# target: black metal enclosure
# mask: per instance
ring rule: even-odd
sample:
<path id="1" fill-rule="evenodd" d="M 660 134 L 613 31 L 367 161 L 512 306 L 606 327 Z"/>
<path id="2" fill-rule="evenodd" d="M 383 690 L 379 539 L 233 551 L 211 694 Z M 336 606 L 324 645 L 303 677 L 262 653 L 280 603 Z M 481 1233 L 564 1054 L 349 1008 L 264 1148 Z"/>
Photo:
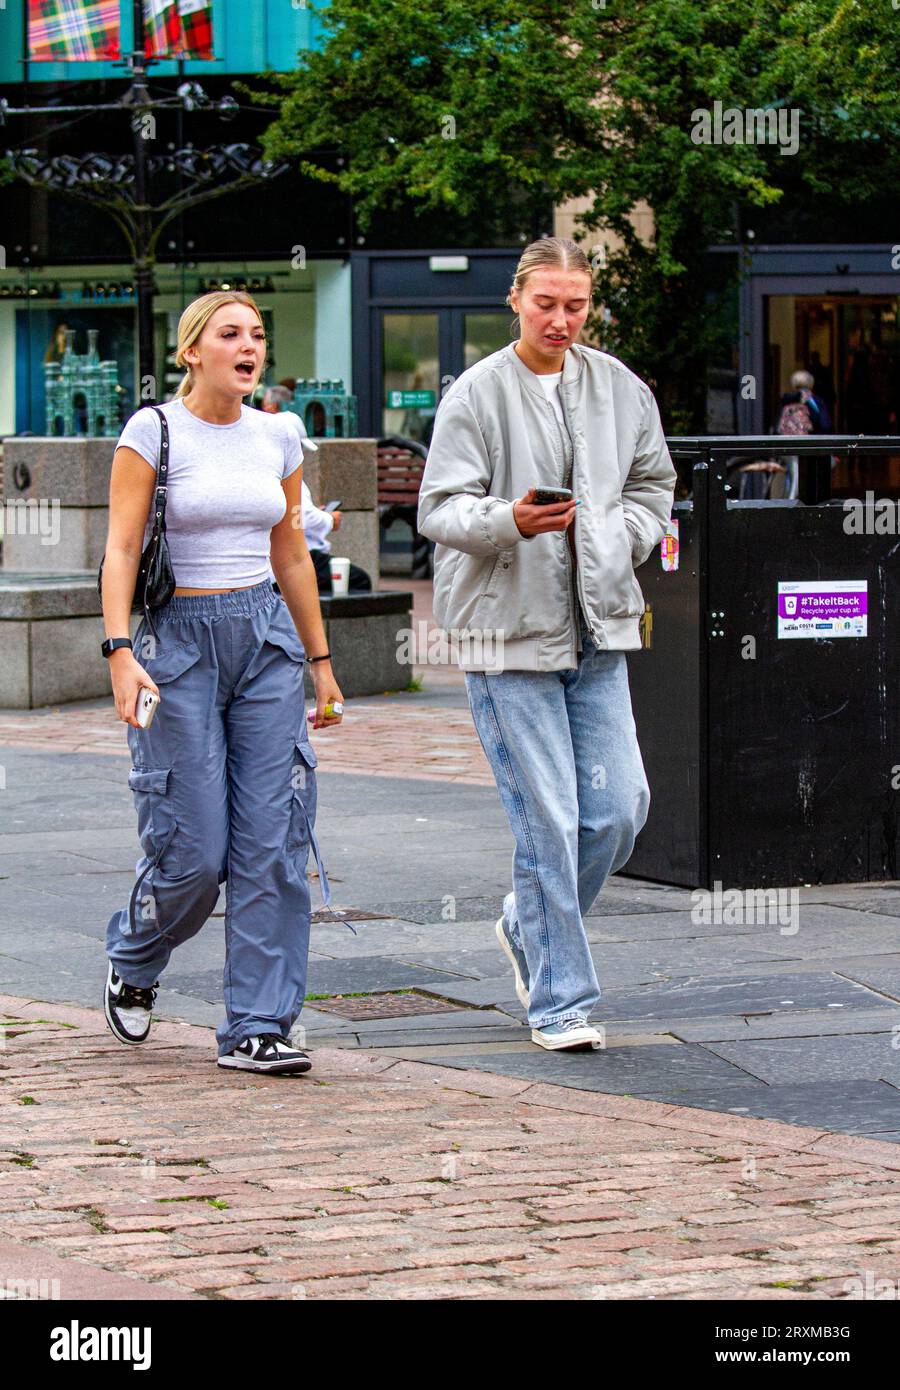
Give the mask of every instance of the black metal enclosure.
<path id="1" fill-rule="evenodd" d="M 689 887 L 757 888 L 897 878 L 900 762 L 900 503 L 861 498 L 853 516 L 848 500 L 829 499 L 808 506 L 799 500 L 736 501 L 727 479 L 727 459 L 799 455 L 821 474 L 815 455 L 900 453 L 900 438 L 825 437 L 670 439 L 673 460 L 693 460 L 693 500 L 674 504 L 673 519 L 679 521 L 679 567 L 665 571 L 658 546 L 637 573 L 645 599 L 644 650 L 628 653 L 632 702 L 652 798 L 649 814 L 625 873 Z M 867 633 L 856 636 L 857 622 L 812 623 L 814 636 L 787 630 L 790 599 L 779 599 L 779 583 L 833 585 L 833 592 L 866 582 Z"/>

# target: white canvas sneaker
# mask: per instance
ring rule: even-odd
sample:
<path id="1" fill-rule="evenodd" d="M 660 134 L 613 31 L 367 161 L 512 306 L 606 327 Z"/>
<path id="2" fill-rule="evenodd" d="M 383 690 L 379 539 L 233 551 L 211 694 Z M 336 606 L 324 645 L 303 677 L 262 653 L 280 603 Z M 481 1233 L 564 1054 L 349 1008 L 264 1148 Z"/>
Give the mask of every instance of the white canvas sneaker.
<path id="1" fill-rule="evenodd" d="M 548 1025 L 541 1029 L 532 1029 L 531 1036 L 532 1042 L 549 1050 L 597 1050 L 605 1047 L 605 1037 L 602 1031 L 584 1019 L 575 1018 Z"/>

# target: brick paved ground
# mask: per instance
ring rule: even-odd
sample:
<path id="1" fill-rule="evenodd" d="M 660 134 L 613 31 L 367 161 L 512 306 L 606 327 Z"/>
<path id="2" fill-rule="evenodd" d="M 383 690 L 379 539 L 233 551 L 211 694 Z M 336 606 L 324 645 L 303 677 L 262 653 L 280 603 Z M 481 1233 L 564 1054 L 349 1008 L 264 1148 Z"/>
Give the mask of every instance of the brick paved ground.
<path id="1" fill-rule="evenodd" d="M 426 689 L 458 689 L 461 697 L 459 708 L 433 707 L 418 702 L 415 693 L 350 701 L 341 732 L 312 735 L 322 770 L 396 777 L 400 768 L 404 777 L 476 785 L 495 785 L 473 724 L 464 695 L 464 678 L 456 667 L 415 667 Z M 0 711 L 0 746 L 129 757 L 125 725 L 117 718 L 111 700 L 94 700 L 32 711 Z M 433 628 L 430 581 L 384 580 L 382 588 L 413 590 L 415 597 L 414 622 Z"/>
<path id="2" fill-rule="evenodd" d="M 757 1120 L 346 1051 L 316 1050 L 314 1071 L 304 1079 L 261 1078 L 217 1071 L 211 1030 L 168 1023 L 156 1025 L 152 1043 L 128 1050 L 111 1039 L 100 1012 L 0 997 L 7 1023 L 0 1059 L 0 1262 L 14 1240 L 37 1270 L 69 1268 L 82 1294 L 86 1264 L 113 1273 L 155 1282 L 159 1293 L 232 1299 L 395 1298 L 847 1299 L 846 1280 L 897 1279 L 900 1274 L 900 1152 L 895 1145 Z"/>
<path id="3" fill-rule="evenodd" d="M 372 700 L 349 702 L 342 729 L 312 735 L 321 770 L 396 777 L 400 768 L 404 777 L 493 786 L 493 778 L 467 709 L 415 708 L 413 695 L 396 697 L 403 704 Z M 55 753 L 70 752 L 130 756 L 125 727 L 109 703 L 92 702 L 92 706 L 65 706 L 57 709 L 0 713 L 0 746 L 41 749 Z"/>

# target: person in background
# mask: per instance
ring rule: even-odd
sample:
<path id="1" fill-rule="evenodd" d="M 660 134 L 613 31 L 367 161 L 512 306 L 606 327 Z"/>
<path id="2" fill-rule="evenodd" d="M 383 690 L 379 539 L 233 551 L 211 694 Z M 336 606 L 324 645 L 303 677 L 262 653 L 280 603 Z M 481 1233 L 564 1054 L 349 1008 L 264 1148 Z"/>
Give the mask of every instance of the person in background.
<path id="1" fill-rule="evenodd" d="M 51 339 L 45 352 L 43 360 L 45 364 L 52 363 L 61 363 L 65 354 L 66 340 L 66 334 L 70 326 L 63 320 L 54 328 Z"/>
<path id="2" fill-rule="evenodd" d="M 284 384 L 279 384 L 265 387 L 261 401 L 260 408 L 267 413 L 276 414 L 285 409 L 287 404 L 292 399 L 292 394 Z"/>
<path id="3" fill-rule="evenodd" d="M 800 436 L 832 433 L 832 423 L 830 414 L 824 400 L 814 394 L 814 376 L 808 370 L 797 370 L 791 375 L 790 390 L 783 394 L 779 403 L 779 415 L 774 433 L 786 436 Z M 804 501 L 815 501 L 827 491 L 829 473 L 835 462 L 828 455 L 818 456 L 804 455 L 806 476 Z M 799 455 L 787 455 L 783 457 L 784 480 L 782 486 L 770 492 L 769 496 L 779 496 L 791 499 L 798 498 L 800 490 Z"/>
<path id="4" fill-rule="evenodd" d="M 330 511 L 316 507 L 310 490 L 304 479 L 301 485 L 302 520 L 305 540 L 315 567 L 320 594 L 332 594 L 332 582 L 330 566 L 331 544 L 328 538 L 331 532 L 339 530 L 342 520 L 342 513 L 338 508 Z M 351 562 L 349 580 L 349 592 L 372 592 L 371 578 L 365 570 Z M 306 437 L 304 443 L 307 448 L 319 448 Z"/>
<path id="5" fill-rule="evenodd" d="M 779 417 L 776 432 L 782 435 L 820 433 L 830 433 L 832 429 L 831 417 L 824 399 L 816 395 L 814 389 L 814 378 L 811 372 L 799 369 L 792 374 L 790 391 L 783 394 L 780 401 Z"/>
<path id="6" fill-rule="evenodd" d="M 331 545 L 328 537 L 332 531 L 339 530 L 343 516 L 339 509 L 325 510 L 315 505 L 308 485 L 304 479 L 301 484 L 301 517 L 305 539 L 315 567 L 319 593 L 331 595 L 333 590 L 330 566 Z M 293 393 L 286 382 L 267 388 L 261 408 L 268 413 L 280 413 L 292 398 Z M 367 572 L 351 562 L 349 581 L 349 592 L 372 592 L 372 582 Z M 309 436 L 300 416 L 290 412 L 296 421 L 303 448 L 317 452 L 318 447 Z"/>

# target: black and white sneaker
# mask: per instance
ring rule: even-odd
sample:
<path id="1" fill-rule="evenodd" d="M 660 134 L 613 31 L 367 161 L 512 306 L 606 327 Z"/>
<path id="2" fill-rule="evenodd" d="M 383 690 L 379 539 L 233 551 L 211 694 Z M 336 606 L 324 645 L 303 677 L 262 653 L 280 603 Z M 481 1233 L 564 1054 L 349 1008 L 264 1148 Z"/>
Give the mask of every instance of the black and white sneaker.
<path id="1" fill-rule="evenodd" d="M 140 1044 L 146 1040 L 150 1031 L 152 1010 L 156 997 L 159 981 L 153 987 L 138 987 L 127 984 L 118 976 L 110 960 L 104 994 L 105 1014 L 110 1029 L 121 1042 L 129 1044 Z"/>
<path id="2" fill-rule="evenodd" d="M 290 1074 L 306 1072 L 313 1066 L 306 1053 L 293 1047 L 283 1036 L 273 1033 L 267 1033 L 246 1039 L 230 1052 L 219 1057 L 217 1064 L 222 1067 L 277 1074 Z"/>

